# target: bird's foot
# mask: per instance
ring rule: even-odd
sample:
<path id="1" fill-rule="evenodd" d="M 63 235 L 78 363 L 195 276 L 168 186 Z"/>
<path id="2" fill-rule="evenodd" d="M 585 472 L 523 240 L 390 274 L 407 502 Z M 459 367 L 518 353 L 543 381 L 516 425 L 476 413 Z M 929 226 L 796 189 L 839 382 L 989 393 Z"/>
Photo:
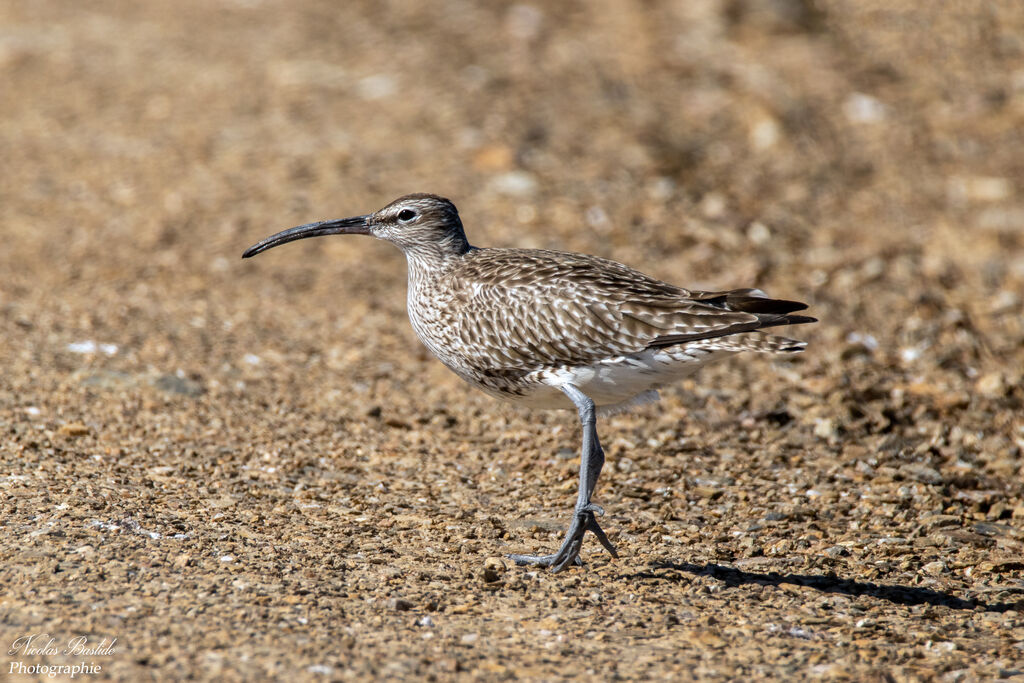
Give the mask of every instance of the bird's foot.
<path id="1" fill-rule="evenodd" d="M 599 506 L 592 504 L 587 505 L 576 509 L 571 523 L 561 546 L 555 554 L 549 555 L 527 555 L 513 554 L 508 556 L 519 566 L 530 565 L 549 567 L 552 572 L 559 572 L 571 564 L 581 566 L 582 562 L 579 555 L 585 533 L 589 530 L 596 536 L 601 544 L 614 558 L 618 558 L 618 554 L 615 548 L 597 522 L 597 516 L 603 515 L 604 511 Z"/>

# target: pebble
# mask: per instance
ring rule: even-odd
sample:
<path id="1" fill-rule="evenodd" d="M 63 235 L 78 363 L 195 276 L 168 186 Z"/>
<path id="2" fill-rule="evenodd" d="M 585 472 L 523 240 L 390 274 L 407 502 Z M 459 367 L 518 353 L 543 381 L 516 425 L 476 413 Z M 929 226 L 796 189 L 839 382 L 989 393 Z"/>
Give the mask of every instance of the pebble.
<path id="1" fill-rule="evenodd" d="M 390 598 L 387 603 L 388 609 L 396 611 L 410 611 L 414 606 L 413 602 L 403 598 Z"/>
<path id="2" fill-rule="evenodd" d="M 534 196 L 538 189 L 538 182 L 532 174 L 524 171 L 510 171 L 498 175 L 491 179 L 489 186 L 494 192 L 514 198 L 524 199 Z"/>
<path id="3" fill-rule="evenodd" d="M 76 423 L 68 423 L 61 426 L 59 431 L 62 435 L 70 437 L 80 437 L 90 434 L 90 430 L 85 424 L 74 422 Z"/>

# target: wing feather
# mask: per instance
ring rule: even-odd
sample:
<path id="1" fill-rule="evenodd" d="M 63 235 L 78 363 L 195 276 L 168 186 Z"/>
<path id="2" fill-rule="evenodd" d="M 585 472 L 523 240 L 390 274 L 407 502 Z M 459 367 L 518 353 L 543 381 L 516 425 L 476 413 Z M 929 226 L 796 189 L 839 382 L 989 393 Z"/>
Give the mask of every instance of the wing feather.
<path id="1" fill-rule="evenodd" d="M 788 314 L 807 307 L 803 303 L 770 299 L 759 290 L 746 289 L 717 292 L 690 291 L 656 280 L 619 263 L 582 255 L 540 250 L 481 249 L 468 254 L 462 265 L 447 275 L 446 289 L 467 294 L 452 298 L 447 317 L 463 347 L 460 351 L 475 366 L 492 371 L 531 370 L 550 365 L 581 365 L 612 357 L 638 353 L 643 350 L 748 332 L 765 327 L 814 321 L 807 317 Z"/>

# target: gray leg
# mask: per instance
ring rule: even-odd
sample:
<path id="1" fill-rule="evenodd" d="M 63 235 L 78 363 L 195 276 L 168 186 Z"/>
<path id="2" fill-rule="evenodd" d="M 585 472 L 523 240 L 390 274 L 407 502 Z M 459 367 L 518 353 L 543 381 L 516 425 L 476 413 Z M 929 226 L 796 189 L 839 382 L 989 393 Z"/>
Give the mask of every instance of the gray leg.
<path id="1" fill-rule="evenodd" d="M 554 555 L 509 555 L 519 565 L 533 564 L 550 567 L 553 572 L 560 571 L 570 564 L 582 564 L 579 554 L 585 532 L 591 530 L 613 557 L 618 557 L 616 550 L 598 524 L 596 517 L 604 514 L 603 510 L 590 502 L 605 459 L 596 431 L 596 418 L 594 402 L 573 385 L 566 385 L 560 388 L 577 407 L 582 429 L 582 439 L 579 488 L 574 515 L 560 549 Z"/>

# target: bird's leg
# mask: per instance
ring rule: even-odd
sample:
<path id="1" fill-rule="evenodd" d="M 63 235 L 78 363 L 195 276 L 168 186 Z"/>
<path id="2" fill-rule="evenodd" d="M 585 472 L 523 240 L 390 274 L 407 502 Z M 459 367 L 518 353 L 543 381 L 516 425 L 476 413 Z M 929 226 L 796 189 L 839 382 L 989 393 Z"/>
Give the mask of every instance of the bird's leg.
<path id="1" fill-rule="evenodd" d="M 582 430 L 580 477 L 578 496 L 572 520 L 559 551 L 552 555 L 509 555 L 517 565 L 533 564 L 550 567 L 553 572 L 560 571 L 570 564 L 582 564 L 579 554 L 585 532 L 591 530 L 612 556 L 618 558 L 617 552 L 597 522 L 597 516 L 605 514 L 601 508 L 591 503 L 591 497 L 604 463 L 605 458 L 596 431 L 596 417 L 594 401 L 574 386 L 566 385 L 561 388 L 577 407 Z"/>

